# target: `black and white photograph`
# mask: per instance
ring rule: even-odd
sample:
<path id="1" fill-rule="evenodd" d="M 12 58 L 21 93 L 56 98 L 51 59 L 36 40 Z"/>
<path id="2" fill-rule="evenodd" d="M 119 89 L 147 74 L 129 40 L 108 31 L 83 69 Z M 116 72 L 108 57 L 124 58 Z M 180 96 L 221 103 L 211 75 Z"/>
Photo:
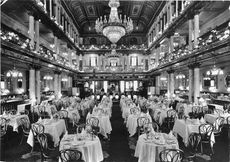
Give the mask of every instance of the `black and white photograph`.
<path id="1" fill-rule="evenodd" d="M 230 0 L 0 0 L 1 24 L 0 30 L 1 40 L 0 70 L 1 74 L 0 93 L 0 161 L 5 162 L 230 162 Z"/>

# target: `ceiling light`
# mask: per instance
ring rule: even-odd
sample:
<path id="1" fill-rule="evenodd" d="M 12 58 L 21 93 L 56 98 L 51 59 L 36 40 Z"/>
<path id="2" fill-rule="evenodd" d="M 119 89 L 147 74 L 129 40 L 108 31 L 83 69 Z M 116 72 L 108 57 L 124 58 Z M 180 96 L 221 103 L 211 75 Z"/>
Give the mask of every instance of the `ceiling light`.
<path id="1" fill-rule="evenodd" d="M 119 18 L 117 9 L 120 5 L 119 0 L 110 0 L 109 2 L 109 6 L 111 9 L 109 17 L 109 19 L 108 21 L 105 15 L 103 20 L 102 17 L 101 17 L 96 20 L 95 28 L 98 33 L 102 33 L 105 36 L 114 44 L 116 44 L 120 39 L 122 37 L 126 34 L 132 32 L 133 30 L 133 20 L 128 17 L 127 19 L 125 14 L 123 20 L 121 14 Z"/>

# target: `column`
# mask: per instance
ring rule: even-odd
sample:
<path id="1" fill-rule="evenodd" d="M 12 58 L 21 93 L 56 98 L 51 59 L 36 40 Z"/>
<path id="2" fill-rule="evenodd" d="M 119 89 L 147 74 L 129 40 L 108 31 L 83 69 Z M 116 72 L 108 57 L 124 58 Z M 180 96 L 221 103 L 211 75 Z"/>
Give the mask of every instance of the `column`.
<path id="1" fill-rule="evenodd" d="M 32 15 L 29 15 L 29 32 L 30 44 L 33 50 L 34 48 L 34 16 L 30 13 Z"/>
<path id="2" fill-rule="evenodd" d="M 174 93 L 175 85 L 175 81 L 174 72 L 173 70 L 170 74 L 170 95 L 172 96 Z"/>
<path id="3" fill-rule="evenodd" d="M 155 92 L 158 96 L 160 93 L 160 75 L 159 75 L 157 76 L 156 77 L 156 92 Z"/>
<path id="4" fill-rule="evenodd" d="M 58 7 L 58 2 L 59 1 L 55 0 L 55 8 L 54 6 L 55 10 L 55 13 L 56 21 L 59 22 L 58 20 L 59 20 Z"/>
<path id="5" fill-rule="evenodd" d="M 188 41 L 189 47 L 190 52 L 193 48 L 192 42 L 193 28 L 193 21 L 191 17 L 188 21 L 189 25 L 189 34 L 188 32 L 189 36 L 189 41 L 188 39 L 189 43 Z"/>
<path id="6" fill-rule="evenodd" d="M 69 74 L 68 77 L 68 88 L 72 88 L 73 87 L 72 82 L 73 79 L 72 74 Z"/>
<path id="7" fill-rule="evenodd" d="M 52 0 L 49 0 L 50 4 L 49 2 L 50 12 L 50 18 L 52 18 Z"/>
<path id="8" fill-rule="evenodd" d="M 35 49 L 38 53 L 39 49 L 40 41 L 39 42 L 40 37 L 39 28 L 39 22 L 40 24 L 38 17 L 35 21 L 35 33 L 36 45 Z"/>
<path id="9" fill-rule="evenodd" d="M 29 74 L 29 97 L 31 101 L 31 104 L 34 105 L 36 104 L 36 96 L 35 92 L 36 94 L 35 83 L 35 69 L 32 67 L 30 67 Z"/>
<path id="10" fill-rule="evenodd" d="M 194 71 L 193 66 L 189 66 L 189 97 L 188 95 L 189 99 L 189 102 L 193 102 L 193 98 L 194 88 Z"/>
<path id="11" fill-rule="evenodd" d="M 176 17 L 178 17 L 178 0 L 174 0 L 176 1 Z"/>
<path id="12" fill-rule="evenodd" d="M 170 74 L 168 72 L 167 77 L 167 95 L 169 98 L 171 93 L 170 82 Z"/>
<path id="13" fill-rule="evenodd" d="M 169 12 L 170 18 L 169 16 L 170 23 L 172 20 L 172 12 L 173 14 L 172 9 L 172 3 L 173 2 L 169 1 L 169 6 L 170 4 L 169 8 Z"/>
<path id="14" fill-rule="evenodd" d="M 55 98 L 57 98 L 57 99 L 61 97 L 61 74 L 60 76 L 61 72 L 59 71 L 54 71 L 54 90 Z"/>
<path id="15" fill-rule="evenodd" d="M 198 103 L 198 97 L 200 97 L 200 71 L 199 64 L 195 64 L 194 67 L 194 101 L 197 105 Z"/>
<path id="16" fill-rule="evenodd" d="M 197 48 L 198 47 L 198 43 L 199 31 L 199 14 L 196 10 L 196 12 L 194 16 L 194 48 Z"/>
<path id="17" fill-rule="evenodd" d="M 54 39 L 55 51 L 56 55 L 57 53 L 57 59 L 59 56 L 59 40 L 56 35 L 55 37 L 54 35 Z"/>
<path id="18" fill-rule="evenodd" d="M 127 53 L 126 58 L 126 64 L 127 68 L 125 69 L 129 70 L 129 57 Z"/>
<path id="19" fill-rule="evenodd" d="M 47 11 L 47 4 L 46 0 L 44 0 L 44 6 L 45 14 Z"/>
<path id="20" fill-rule="evenodd" d="M 40 71 L 40 67 L 38 68 L 36 68 L 36 73 L 35 71 L 36 75 L 36 92 L 37 104 L 40 104 L 41 98 L 41 80 Z"/>

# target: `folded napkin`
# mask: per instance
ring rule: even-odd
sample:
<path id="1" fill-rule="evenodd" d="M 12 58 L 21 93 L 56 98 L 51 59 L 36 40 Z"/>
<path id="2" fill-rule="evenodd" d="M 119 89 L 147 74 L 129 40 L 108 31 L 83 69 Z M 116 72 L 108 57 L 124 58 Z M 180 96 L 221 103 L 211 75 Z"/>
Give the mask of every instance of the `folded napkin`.
<path id="1" fill-rule="evenodd" d="M 169 140 L 170 139 L 174 139 L 176 137 L 174 136 L 172 131 L 170 131 L 168 135 Z"/>
<path id="2" fill-rule="evenodd" d="M 6 114 L 5 110 L 3 113 L 4 117 Z"/>
<path id="3" fill-rule="evenodd" d="M 42 122 L 42 119 L 41 116 L 38 120 L 38 122 Z"/>
<path id="4" fill-rule="evenodd" d="M 206 123 L 205 119 L 202 117 L 200 120 L 201 125 L 202 124 Z"/>

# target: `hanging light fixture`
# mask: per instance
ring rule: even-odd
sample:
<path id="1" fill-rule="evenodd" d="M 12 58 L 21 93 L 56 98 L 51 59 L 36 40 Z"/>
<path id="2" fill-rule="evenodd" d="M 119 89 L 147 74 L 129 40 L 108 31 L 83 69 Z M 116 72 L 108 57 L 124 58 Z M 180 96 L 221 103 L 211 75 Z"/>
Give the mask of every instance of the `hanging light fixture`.
<path id="1" fill-rule="evenodd" d="M 179 73 L 176 77 L 176 79 L 184 79 L 185 77 L 185 75 L 181 73 Z"/>
<path id="2" fill-rule="evenodd" d="M 42 78 L 45 80 L 53 80 L 53 77 L 49 74 L 47 75 L 46 75 Z"/>
<path id="3" fill-rule="evenodd" d="M 214 76 L 219 75 L 223 75 L 224 73 L 222 69 L 221 68 L 217 68 L 215 64 L 214 65 L 211 70 L 209 70 L 205 73 L 209 76 L 211 75 Z"/>
<path id="4" fill-rule="evenodd" d="M 15 64 L 13 68 L 13 69 L 8 71 L 6 74 L 7 77 L 11 77 L 15 78 L 19 77 L 23 77 L 23 76 L 22 72 L 18 71 L 15 66 Z"/>
<path id="5" fill-rule="evenodd" d="M 102 33 L 105 36 L 114 44 L 116 44 L 121 37 L 128 33 L 132 32 L 133 30 L 133 23 L 132 19 L 131 19 L 125 15 L 123 20 L 121 14 L 119 18 L 117 9 L 120 5 L 119 0 L 110 0 L 108 5 L 111 9 L 108 21 L 105 14 L 104 19 L 101 17 L 97 19 L 95 24 L 95 28 L 98 33 Z"/>

